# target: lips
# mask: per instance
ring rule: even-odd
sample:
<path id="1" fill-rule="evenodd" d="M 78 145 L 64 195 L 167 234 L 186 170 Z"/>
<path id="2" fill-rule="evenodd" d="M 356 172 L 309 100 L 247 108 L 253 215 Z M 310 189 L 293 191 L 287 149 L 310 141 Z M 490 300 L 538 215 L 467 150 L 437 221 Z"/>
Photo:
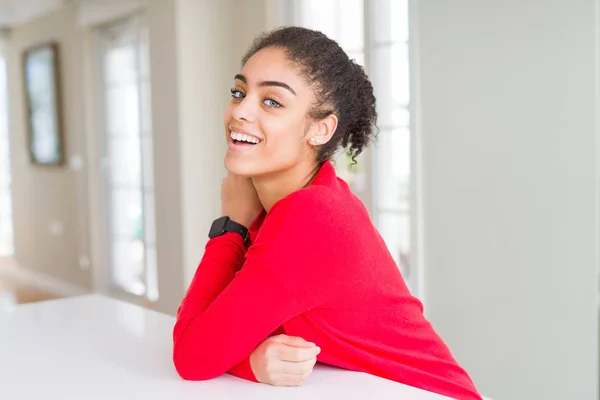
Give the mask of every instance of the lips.
<path id="1" fill-rule="evenodd" d="M 237 127 L 230 125 L 228 127 L 230 139 L 240 142 L 245 142 L 255 144 L 262 142 L 262 138 L 249 132 Z"/>
<path id="2" fill-rule="evenodd" d="M 262 139 L 245 131 L 229 126 L 228 146 L 229 150 L 236 152 L 245 152 L 251 150 L 261 143 Z"/>
<path id="3" fill-rule="evenodd" d="M 256 144 L 260 143 L 260 139 L 254 136 L 234 131 L 231 131 L 230 134 L 231 139 L 236 142 L 243 142 L 251 144 Z"/>
<path id="4" fill-rule="evenodd" d="M 259 137 L 248 132 L 233 126 L 228 126 L 229 134 L 227 142 L 229 150 L 237 152 L 243 152 L 251 150 L 261 143 L 264 140 Z"/>

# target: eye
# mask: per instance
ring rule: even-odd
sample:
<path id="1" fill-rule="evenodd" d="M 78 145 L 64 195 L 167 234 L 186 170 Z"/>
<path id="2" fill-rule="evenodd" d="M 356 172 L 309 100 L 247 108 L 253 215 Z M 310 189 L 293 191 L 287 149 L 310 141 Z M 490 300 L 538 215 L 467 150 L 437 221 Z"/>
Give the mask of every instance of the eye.
<path id="1" fill-rule="evenodd" d="M 282 105 L 273 99 L 268 98 L 263 101 L 263 104 L 267 105 L 269 107 L 274 108 L 278 108 L 282 107 Z"/>
<path id="2" fill-rule="evenodd" d="M 232 88 L 231 90 L 230 88 L 231 96 L 232 98 L 241 99 L 245 97 L 245 94 L 239 90 Z"/>

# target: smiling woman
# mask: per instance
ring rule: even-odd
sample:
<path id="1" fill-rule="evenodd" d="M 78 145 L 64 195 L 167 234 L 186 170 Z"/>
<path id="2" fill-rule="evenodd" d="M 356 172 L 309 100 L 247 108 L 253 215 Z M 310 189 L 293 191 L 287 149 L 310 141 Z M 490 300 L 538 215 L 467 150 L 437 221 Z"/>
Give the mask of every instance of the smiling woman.
<path id="1" fill-rule="evenodd" d="M 285 179 L 293 184 L 308 178 L 317 166 L 314 145 L 318 135 L 322 144 L 336 130 L 337 116 L 331 113 L 318 124 L 313 124 L 307 113 L 315 101 L 313 90 L 307 85 L 303 76 L 297 73 L 296 68 L 290 68 L 288 59 L 283 49 L 268 46 L 261 49 L 254 49 L 254 55 L 246 60 L 242 70 L 234 79 L 235 86 L 231 89 L 232 99 L 225 112 L 225 123 L 229 149 L 225 159 L 225 166 L 227 170 L 236 175 L 254 178 L 255 186 L 266 182 L 260 177 L 273 172 L 286 170 Z M 313 143 L 308 139 L 315 137 Z M 246 144 L 249 140 L 254 144 Z"/>
<path id="2" fill-rule="evenodd" d="M 184 379 L 200 380 L 213 378 L 227 372 L 246 379 L 278 386 L 298 386 L 305 382 L 317 361 L 375 375 L 459 399 L 481 399 L 471 381 L 423 315 L 422 303 L 411 295 L 387 247 L 370 220 L 367 210 L 342 179 L 337 178 L 330 159 L 339 148 L 347 149 L 351 156 L 359 155 L 372 139 L 377 115 L 372 86 L 362 68 L 349 58 L 339 45 L 319 32 L 289 26 L 258 38 L 242 61 L 242 70 L 235 77 L 232 98 L 224 114 L 224 131 L 228 146 L 224 164 L 229 173 L 222 186 L 222 215 L 211 227 L 207 248 L 180 308 L 174 331 L 174 364 Z"/>

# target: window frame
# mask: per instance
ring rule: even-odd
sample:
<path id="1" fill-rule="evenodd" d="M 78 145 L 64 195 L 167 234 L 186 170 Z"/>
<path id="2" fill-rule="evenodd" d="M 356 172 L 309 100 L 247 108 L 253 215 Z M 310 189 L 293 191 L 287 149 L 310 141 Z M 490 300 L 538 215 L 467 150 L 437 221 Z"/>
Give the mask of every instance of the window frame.
<path id="1" fill-rule="evenodd" d="M 149 37 L 146 38 L 146 70 L 142 70 L 142 63 L 140 56 L 142 30 L 149 36 L 147 17 L 142 13 L 135 13 L 98 26 L 94 31 L 94 40 L 96 71 L 95 90 L 97 94 L 98 130 L 98 142 L 100 174 L 100 197 L 102 242 L 105 253 L 103 270 L 95 277 L 100 281 L 95 284 L 101 291 L 129 301 L 148 305 L 155 304 L 160 300 L 158 276 L 156 232 L 156 206 L 150 207 L 146 203 L 146 197 L 150 196 L 156 201 L 154 174 L 154 148 L 151 101 L 151 74 L 149 63 Z M 115 237 L 112 226 L 112 201 L 111 192 L 120 185 L 111 182 L 110 159 L 109 147 L 111 142 L 106 104 L 107 98 L 107 88 L 117 84 L 107 81 L 104 62 L 107 51 L 103 37 L 111 30 L 124 30 L 126 35 L 133 35 L 135 49 L 135 84 L 137 91 L 138 129 L 134 137 L 139 140 L 140 174 L 140 185 L 139 190 L 141 201 L 140 229 L 142 233 L 139 239 L 143 246 L 142 262 L 143 272 L 141 279 L 144 286 L 143 294 L 136 294 L 128 291 L 114 280 L 113 256 Z M 151 242 L 147 237 L 147 221 L 150 217 L 154 229 Z M 144 158 L 144 140 L 150 141 L 149 161 Z M 148 187 L 148 177 L 144 176 L 146 163 L 151 163 L 148 167 L 152 181 Z M 149 266 L 148 252 L 153 252 L 153 265 Z M 147 89 L 147 104 L 144 104 L 144 85 Z M 152 276 L 150 283 L 149 271 L 153 267 Z"/>
<path id="2" fill-rule="evenodd" d="M 374 36 L 375 16 L 373 11 L 374 3 L 378 0 L 363 0 L 364 51 L 364 67 L 366 72 L 370 77 L 373 70 L 373 49 L 377 46 L 391 46 L 403 43 L 408 47 L 408 62 L 410 99 L 406 107 L 410 117 L 409 124 L 405 127 L 409 133 L 410 171 L 408 179 L 408 203 L 409 235 L 408 234 L 410 261 L 408 275 L 405 279 L 413 294 L 422 300 L 425 294 L 424 285 L 424 266 L 422 200 L 421 161 L 421 141 L 419 133 L 420 125 L 419 119 L 418 54 L 418 47 L 417 28 L 415 23 L 418 10 L 416 0 L 407 0 L 408 26 L 408 40 L 404 42 L 392 40 L 384 43 L 375 43 Z M 375 143 L 365 150 L 362 155 L 367 179 L 364 193 L 359 196 L 367 209 L 375 226 L 379 229 L 378 219 L 381 213 L 387 211 L 380 206 L 378 196 L 378 185 L 382 184 L 378 177 L 376 163 L 378 152 L 385 151 Z M 278 9 L 279 25 L 302 25 L 302 0 L 278 0 L 277 5 Z M 384 126 L 380 130 L 403 128 L 399 126 Z M 373 86 L 379 85 L 374 79 Z M 393 212 L 404 213 L 400 209 Z"/>
<path id="3" fill-rule="evenodd" d="M 4 53 L 4 42 L 0 50 L 0 71 L 2 83 L 0 87 L 1 108 L 0 113 L 0 146 L 6 146 L 6 158 L 0 160 L 0 173 L 6 173 L 6 182 L 0 181 L 0 200 L 4 197 L 8 212 L 4 215 L 0 212 L 0 257 L 9 257 L 13 256 L 15 252 L 14 233 L 14 211 L 12 205 L 13 201 L 12 194 L 12 171 L 11 160 L 12 162 L 11 142 L 9 132 L 9 120 L 8 63 Z M 2 230 L 3 226 L 8 232 L 5 238 L 2 235 Z M 7 248 L 3 249 L 4 245 Z"/>

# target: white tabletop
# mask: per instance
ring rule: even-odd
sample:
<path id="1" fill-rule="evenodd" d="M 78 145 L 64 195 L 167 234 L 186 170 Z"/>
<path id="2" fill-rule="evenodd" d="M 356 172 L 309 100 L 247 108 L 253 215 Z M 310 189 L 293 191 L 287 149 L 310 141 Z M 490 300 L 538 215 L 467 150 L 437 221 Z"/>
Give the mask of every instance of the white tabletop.
<path id="1" fill-rule="evenodd" d="M 210 381 L 188 382 L 180 379 L 173 368 L 171 359 L 173 318 L 144 308 L 96 295 L 91 295 L 18 306 L 10 310 L 0 312 L 0 399 L 20 400 L 121 399 L 165 400 L 190 399 L 362 399 L 440 400 L 445 397 L 365 374 L 347 371 L 318 364 L 305 386 L 296 388 L 280 388 L 249 382 L 227 375 Z"/>

